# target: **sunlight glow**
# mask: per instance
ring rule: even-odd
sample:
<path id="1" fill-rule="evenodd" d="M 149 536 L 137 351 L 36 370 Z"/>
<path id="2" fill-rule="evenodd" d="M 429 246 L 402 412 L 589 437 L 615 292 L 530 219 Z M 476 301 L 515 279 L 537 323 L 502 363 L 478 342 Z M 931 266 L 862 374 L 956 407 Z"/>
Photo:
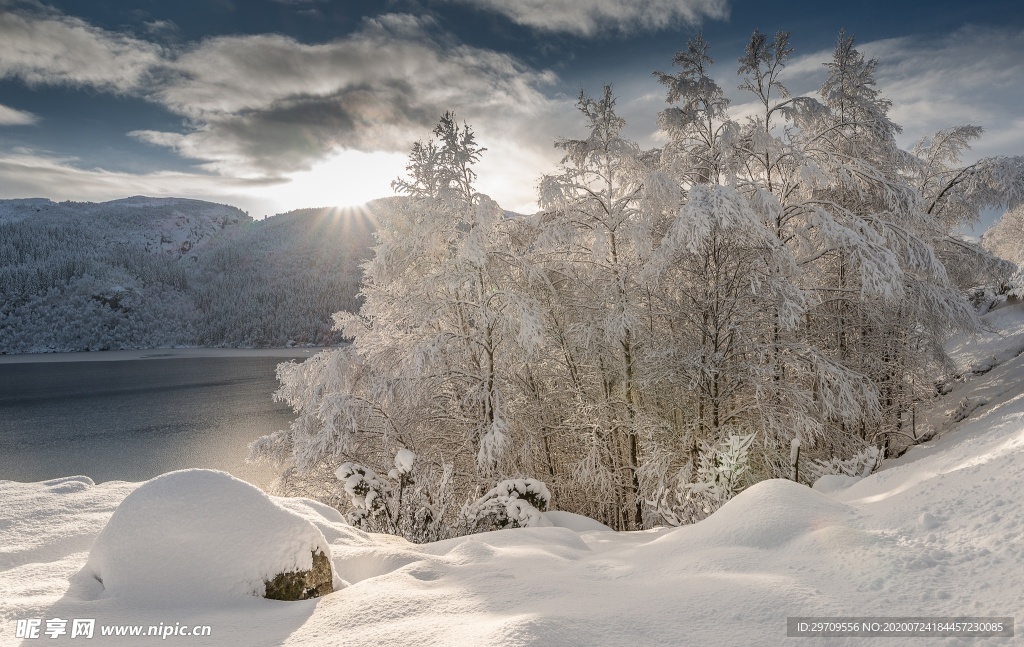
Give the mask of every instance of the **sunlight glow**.
<path id="1" fill-rule="evenodd" d="M 367 153 L 350 150 L 341 151 L 318 163 L 310 170 L 292 174 L 288 182 L 267 187 L 258 191 L 264 197 L 275 205 L 279 212 L 300 208 L 323 206 L 347 207 L 363 204 L 371 200 L 394 195 L 389 183 L 405 173 L 405 165 L 407 158 L 406 154 L 381 152 Z"/>

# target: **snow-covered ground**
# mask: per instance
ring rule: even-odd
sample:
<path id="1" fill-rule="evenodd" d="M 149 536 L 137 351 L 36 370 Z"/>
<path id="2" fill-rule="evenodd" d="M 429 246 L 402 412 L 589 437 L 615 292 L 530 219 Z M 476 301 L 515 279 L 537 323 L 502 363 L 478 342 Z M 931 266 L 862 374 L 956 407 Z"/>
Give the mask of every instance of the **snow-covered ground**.
<path id="1" fill-rule="evenodd" d="M 768 481 L 749 488 L 708 519 L 693 526 L 632 533 L 591 530 L 572 515 L 552 514 L 553 527 L 500 531 L 418 546 L 393 537 L 368 535 L 345 525 L 340 514 L 313 501 L 276 499 L 276 504 L 313 523 L 330 546 L 339 591 L 316 600 L 281 603 L 240 594 L 211 599 L 189 585 L 188 563 L 161 561 L 161 541 L 149 539 L 145 573 L 174 568 L 176 575 L 149 585 L 144 596 L 103 589 L 91 575 L 90 547 L 117 507 L 139 484 L 115 482 L 94 485 L 82 476 L 30 484 L 0 481 L 0 644 L 23 644 L 15 635 L 18 619 L 62 619 L 96 619 L 94 643 L 147 644 L 158 638 L 103 638 L 98 634 L 102 625 L 209 625 L 210 637 L 168 636 L 167 642 L 194 645 L 690 645 L 869 644 L 902 645 L 1019 644 L 1021 631 L 1013 638 L 859 638 L 831 639 L 785 638 L 788 616 L 1007 616 L 1024 617 L 1024 353 L 1024 304 L 996 309 L 986 317 L 996 332 L 950 342 L 966 376 L 920 420 L 941 432 L 933 441 L 914 449 L 869 477 L 813 490 L 784 480 Z M 194 578 L 228 575 L 208 566 Z M 205 554 L 199 564 L 219 563 Z"/>

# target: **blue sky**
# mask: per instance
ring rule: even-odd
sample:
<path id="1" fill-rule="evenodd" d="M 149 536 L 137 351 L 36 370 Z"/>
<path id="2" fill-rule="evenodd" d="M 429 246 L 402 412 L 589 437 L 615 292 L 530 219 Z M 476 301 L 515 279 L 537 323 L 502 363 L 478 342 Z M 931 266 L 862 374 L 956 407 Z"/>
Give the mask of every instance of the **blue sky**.
<path id="1" fill-rule="evenodd" d="M 488 152 L 480 166 L 480 188 L 511 210 L 533 211 L 537 178 L 558 162 L 553 139 L 581 134 L 573 104 L 580 89 L 596 94 L 604 82 L 614 84 L 630 135 L 646 147 L 660 144 L 655 122 L 665 98 L 651 71 L 670 69 L 671 56 L 700 30 L 711 44 L 717 78 L 733 100 L 733 116 L 742 116 L 747 99 L 737 90 L 736 63 L 752 30 L 789 30 L 795 50 L 786 83 L 796 93 L 814 93 L 840 27 L 855 35 L 861 52 L 879 58 L 878 86 L 893 102 L 892 118 L 905 128 L 900 140 L 908 147 L 921 136 L 953 124 L 976 123 L 987 131 L 970 156 L 1024 154 L 1024 11 L 1018 0 L 963 2 L 876 0 L 843 3 L 706 0 L 395 0 L 368 2 L 319 0 L 39 1 L 0 0 L 0 197 L 42 197 L 96 201 L 136 194 L 191 197 L 231 203 L 259 216 L 301 207 L 351 204 L 387 194 L 413 140 L 424 137 L 443 111 L 451 109 L 473 126 Z"/>

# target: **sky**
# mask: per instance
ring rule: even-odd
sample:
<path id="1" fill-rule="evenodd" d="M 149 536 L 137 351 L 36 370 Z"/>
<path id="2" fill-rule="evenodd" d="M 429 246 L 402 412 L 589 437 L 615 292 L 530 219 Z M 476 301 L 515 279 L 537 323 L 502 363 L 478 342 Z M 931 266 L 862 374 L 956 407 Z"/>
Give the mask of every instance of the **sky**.
<path id="1" fill-rule="evenodd" d="M 752 31 L 789 31 L 795 52 L 783 79 L 794 94 L 813 93 L 824 79 L 824 68 L 841 27 L 855 36 L 859 51 L 878 59 L 877 86 L 893 102 L 892 119 L 904 128 L 899 141 L 906 147 L 938 129 L 970 122 L 986 131 L 968 157 L 1024 154 L 1024 11 L 1018 0 L 852 0 L 842 3 L 743 0 L 195 0 L 160 1 L 0 0 L 0 197 L 99 201 L 135 195 L 188 197 L 235 205 L 258 217 L 304 207 L 353 205 L 391 194 L 390 182 L 402 174 L 411 143 L 427 137 L 443 112 L 450 110 L 473 128 L 486 151 L 478 169 L 478 189 L 513 211 L 534 212 L 538 177 L 557 168 L 556 139 L 583 136 L 583 124 L 574 107 L 580 90 L 597 95 L 603 84 L 612 83 L 630 136 L 647 148 L 660 145 L 656 114 L 666 106 L 664 91 L 651 72 L 672 71 L 671 57 L 699 32 L 710 43 L 715 77 L 732 100 L 732 115 L 741 116 L 751 100 L 738 90 L 737 61 Z"/>

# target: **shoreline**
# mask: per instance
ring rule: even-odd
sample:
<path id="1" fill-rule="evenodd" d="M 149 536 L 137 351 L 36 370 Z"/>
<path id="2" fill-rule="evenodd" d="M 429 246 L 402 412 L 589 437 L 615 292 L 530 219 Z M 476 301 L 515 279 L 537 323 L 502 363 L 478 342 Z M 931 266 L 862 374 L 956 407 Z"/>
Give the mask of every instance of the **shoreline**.
<path id="1" fill-rule="evenodd" d="M 279 357 L 285 359 L 308 358 L 320 352 L 334 347 L 257 348 L 216 348 L 198 347 L 196 348 L 160 348 L 129 350 L 99 351 L 87 351 L 52 353 L 48 352 L 14 354 L 8 355 L 0 354 L 0 364 L 49 363 L 72 362 L 120 361 L 197 358 L 248 357 Z"/>

